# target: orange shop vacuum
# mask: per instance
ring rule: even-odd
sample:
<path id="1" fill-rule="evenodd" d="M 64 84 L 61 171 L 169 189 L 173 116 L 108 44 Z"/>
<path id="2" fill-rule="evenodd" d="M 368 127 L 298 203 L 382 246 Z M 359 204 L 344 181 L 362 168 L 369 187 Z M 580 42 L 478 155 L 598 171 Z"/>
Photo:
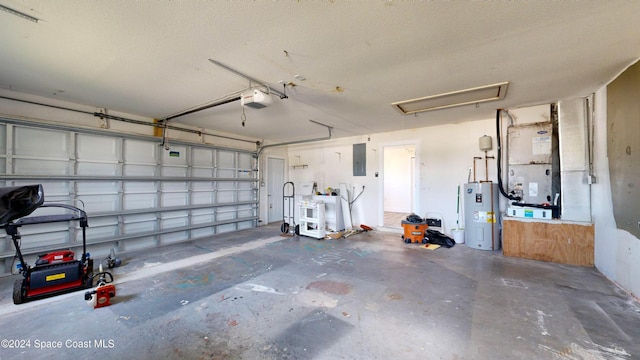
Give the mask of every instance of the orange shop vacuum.
<path id="1" fill-rule="evenodd" d="M 426 221 L 417 215 L 411 213 L 404 221 L 403 219 L 401 223 L 404 230 L 402 237 L 405 243 L 419 243 L 426 244 L 427 242 L 425 235 L 428 225 Z"/>

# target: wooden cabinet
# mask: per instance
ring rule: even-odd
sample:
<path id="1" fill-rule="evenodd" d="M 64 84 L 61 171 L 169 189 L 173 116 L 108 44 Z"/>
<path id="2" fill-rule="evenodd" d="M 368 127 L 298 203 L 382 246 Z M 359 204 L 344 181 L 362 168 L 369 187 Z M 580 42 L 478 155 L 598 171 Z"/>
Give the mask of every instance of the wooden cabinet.
<path id="1" fill-rule="evenodd" d="M 594 225 L 590 223 L 583 223 L 512 218 L 504 217 L 503 222 L 503 230 L 502 234 L 503 255 L 508 256 L 575 265 L 588 266 L 594 266 Z"/>

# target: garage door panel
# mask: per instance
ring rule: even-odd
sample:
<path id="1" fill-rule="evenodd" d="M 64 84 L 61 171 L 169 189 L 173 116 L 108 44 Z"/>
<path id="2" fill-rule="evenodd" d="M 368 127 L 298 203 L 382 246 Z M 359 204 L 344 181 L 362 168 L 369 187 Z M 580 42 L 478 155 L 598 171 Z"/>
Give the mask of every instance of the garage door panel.
<path id="1" fill-rule="evenodd" d="M 129 240 L 122 246 L 123 250 L 128 251 L 132 251 L 145 249 L 157 246 L 157 239 L 153 236 L 148 236 Z"/>
<path id="2" fill-rule="evenodd" d="M 236 183 L 234 182 L 225 182 L 219 181 L 217 182 L 216 183 L 216 189 L 221 190 L 235 190 L 236 186 Z"/>
<path id="3" fill-rule="evenodd" d="M 84 134 L 79 134 L 77 137 L 77 160 L 108 161 L 117 162 L 119 158 L 119 139 L 103 136 L 96 136 Z"/>
<path id="4" fill-rule="evenodd" d="M 144 209 L 152 209 L 157 207 L 158 205 L 157 195 L 154 193 L 149 194 L 123 194 L 123 210 Z"/>
<path id="5" fill-rule="evenodd" d="M 216 161 L 216 166 L 220 168 L 235 168 L 235 152 L 222 150 L 218 150 L 217 152 Z"/>
<path id="6" fill-rule="evenodd" d="M 186 146 L 180 145 L 172 145 L 170 150 L 162 150 L 161 155 L 161 159 L 163 164 L 174 165 L 187 165 L 187 150 Z"/>
<path id="7" fill-rule="evenodd" d="M 115 195 L 100 194 L 102 195 L 83 195 L 78 197 L 84 204 L 85 211 L 88 213 L 94 213 L 116 211 L 119 209 L 119 195 L 115 194 Z"/>
<path id="8" fill-rule="evenodd" d="M 193 177 L 204 178 L 213 178 L 214 176 L 214 170 L 211 168 L 192 168 L 192 175 Z"/>
<path id="9" fill-rule="evenodd" d="M 69 244 L 69 233 L 67 228 L 67 231 L 51 231 L 43 233 L 25 234 L 24 233 L 23 237 L 28 235 L 28 242 L 24 237 L 21 245 L 21 249 L 26 250 L 48 246 L 54 246 L 52 247 L 60 246 L 64 247 L 64 246 Z"/>
<path id="10" fill-rule="evenodd" d="M 6 125 L 2 124 L 0 124 L 0 155 L 6 155 L 7 151 L 6 152 L 7 144 L 6 139 L 7 139 L 6 135 L 7 129 Z"/>
<path id="11" fill-rule="evenodd" d="M 231 224 L 220 225 L 216 227 L 216 233 L 225 233 L 232 232 L 237 230 L 236 224 L 233 223 Z"/>
<path id="12" fill-rule="evenodd" d="M 184 217 L 180 218 L 174 218 L 162 219 L 160 222 L 161 227 L 163 230 L 175 228 L 185 227 L 189 225 L 188 222 L 188 218 Z"/>
<path id="13" fill-rule="evenodd" d="M 211 191 L 201 191 L 197 192 L 192 192 L 191 197 L 191 204 L 196 205 L 215 204 L 215 192 Z"/>
<path id="14" fill-rule="evenodd" d="M 232 191 L 219 191 L 215 194 L 217 195 L 216 203 L 221 204 L 227 203 L 231 203 L 235 201 L 235 197 L 236 193 Z"/>
<path id="15" fill-rule="evenodd" d="M 238 218 L 245 218 L 250 217 L 254 215 L 254 209 L 249 205 L 239 205 L 237 209 Z"/>
<path id="16" fill-rule="evenodd" d="M 236 177 L 240 179 L 249 179 L 253 177 L 252 172 L 251 170 L 238 170 L 237 175 Z"/>
<path id="17" fill-rule="evenodd" d="M 192 182 L 191 187 L 194 192 L 199 192 L 204 191 L 213 190 L 215 185 L 215 182 L 203 181 L 194 181 L 196 182 Z"/>
<path id="18" fill-rule="evenodd" d="M 214 162 L 214 150 L 195 147 L 192 150 L 192 166 L 200 166 L 204 167 L 209 166 L 213 166 Z"/>
<path id="19" fill-rule="evenodd" d="M 154 231 L 156 227 L 154 223 L 150 222 L 123 222 L 123 230 L 124 234 L 128 234 L 145 233 Z"/>
<path id="20" fill-rule="evenodd" d="M 211 227 L 195 229 L 191 231 L 192 237 L 196 238 L 200 238 L 215 235 L 215 227 Z"/>
<path id="21" fill-rule="evenodd" d="M 152 164 L 154 165 L 158 163 L 157 159 L 157 155 L 158 143 L 148 141 L 125 139 L 124 142 L 124 161 L 127 163 L 148 164 Z"/>
<path id="22" fill-rule="evenodd" d="M 16 126 L 14 129 L 14 146 L 13 155 L 19 157 L 28 156 L 32 156 L 52 158 L 70 158 L 70 133 L 66 132 L 43 129 Z"/>
<path id="23" fill-rule="evenodd" d="M 238 156 L 238 168 L 243 169 L 251 169 L 253 168 L 252 163 L 253 165 L 253 156 L 252 154 L 244 153 L 239 153 Z"/>
<path id="24" fill-rule="evenodd" d="M 161 195 L 162 207 L 179 206 L 184 206 L 188 204 L 188 197 L 189 199 L 188 193 L 184 192 L 185 193 L 164 193 Z"/>
<path id="25" fill-rule="evenodd" d="M 185 182 L 171 181 L 163 181 L 161 185 L 161 189 L 164 191 L 168 191 L 172 192 L 179 191 L 185 191 L 185 192 L 189 190 L 189 183 Z"/>
<path id="26" fill-rule="evenodd" d="M 123 175 L 128 176 L 144 176 L 151 177 L 156 175 L 156 165 L 139 165 L 125 164 L 123 167 Z"/>
<path id="27" fill-rule="evenodd" d="M 249 229 L 253 228 L 253 221 L 241 221 L 243 222 L 239 222 L 236 224 L 238 230 Z"/>
<path id="28" fill-rule="evenodd" d="M 60 176 L 72 174 L 72 168 L 71 163 L 67 160 L 50 160 L 28 159 L 13 159 L 13 173 L 19 175 L 56 175 Z"/>
<path id="29" fill-rule="evenodd" d="M 158 186 L 156 182 L 148 181 L 134 181 L 136 182 L 130 181 L 132 182 L 125 182 L 123 186 L 123 190 L 126 194 L 143 193 L 158 193 Z"/>
<path id="30" fill-rule="evenodd" d="M 217 169 L 217 177 L 222 178 L 236 178 L 236 173 L 238 172 L 234 169 Z"/>
<path id="31" fill-rule="evenodd" d="M 216 212 L 216 221 L 222 221 L 236 219 L 237 217 L 237 211 L 235 207 L 233 206 L 229 206 L 231 207 L 219 207 Z"/>
<path id="32" fill-rule="evenodd" d="M 85 176 L 114 176 L 118 175 L 119 171 L 119 165 L 114 163 L 115 164 L 105 163 L 83 162 L 77 162 L 77 174 Z"/>
<path id="33" fill-rule="evenodd" d="M 241 202 L 245 201 L 249 201 L 254 200 L 254 195 L 253 191 L 249 190 L 245 191 L 238 191 L 237 194 L 237 201 Z"/>
<path id="34" fill-rule="evenodd" d="M 118 194 L 119 182 L 109 181 L 76 181 L 76 187 L 78 195 L 96 195 L 107 194 L 109 195 Z"/>
<path id="35" fill-rule="evenodd" d="M 178 167 L 165 166 L 161 167 L 161 176 L 168 177 L 187 177 L 188 168 L 186 167 Z"/>
<path id="36" fill-rule="evenodd" d="M 204 224 L 213 222 L 215 221 L 215 217 L 213 213 L 209 213 L 211 214 L 192 215 L 191 219 L 191 223 L 194 225 Z"/>
<path id="37" fill-rule="evenodd" d="M 168 244 L 177 243 L 183 241 L 184 241 L 184 239 L 188 238 L 189 235 L 187 231 L 179 231 L 181 232 L 169 233 L 160 235 L 160 240 L 161 244 Z"/>
<path id="38" fill-rule="evenodd" d="M 107 226 L 93 227 L 93 226 L 87 229 L 87 240 L 89 244 L 92 241 L 110 238 L 115 238 L 118 234 L 119 230 L 118 225 L 110 225 L 112 226 Z"/>

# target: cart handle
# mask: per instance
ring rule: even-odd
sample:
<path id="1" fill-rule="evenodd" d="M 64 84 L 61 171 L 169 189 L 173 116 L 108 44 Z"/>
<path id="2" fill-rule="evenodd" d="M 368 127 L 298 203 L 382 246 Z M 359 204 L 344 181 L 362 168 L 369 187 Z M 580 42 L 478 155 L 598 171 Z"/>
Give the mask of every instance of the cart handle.
<path id="1" fill-rule="evenodd" d="M 42 208 L 46 207 L 53 208 L 64 208 L 73 211 L 75 214 L 64 214 L 48 215 L 28 217 L 22 218 L 11 224 L 17 227 L 25 225 L 59 222 L 79 220 L 80 222 L 80 226 L 84 228 L 88 226 L 88 219 L 85 211 L 77 207 L 65 204 L 44 204 L 39 207 Z"/>

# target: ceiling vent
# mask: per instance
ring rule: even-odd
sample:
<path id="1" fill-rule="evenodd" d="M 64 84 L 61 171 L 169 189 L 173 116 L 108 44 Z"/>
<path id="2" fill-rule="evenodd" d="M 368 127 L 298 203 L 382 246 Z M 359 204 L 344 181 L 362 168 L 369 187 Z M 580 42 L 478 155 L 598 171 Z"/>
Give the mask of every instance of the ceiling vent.
<path id="1" fill-rule="evenodd" d="M 451 92 L 430 96 L 391 103 L 391 105 L 397 108 L 402 114 L 411 114 L 446 108 L 479 103 L 504 99 L 507 90 L 508 82 L 499 83 Z"/>

